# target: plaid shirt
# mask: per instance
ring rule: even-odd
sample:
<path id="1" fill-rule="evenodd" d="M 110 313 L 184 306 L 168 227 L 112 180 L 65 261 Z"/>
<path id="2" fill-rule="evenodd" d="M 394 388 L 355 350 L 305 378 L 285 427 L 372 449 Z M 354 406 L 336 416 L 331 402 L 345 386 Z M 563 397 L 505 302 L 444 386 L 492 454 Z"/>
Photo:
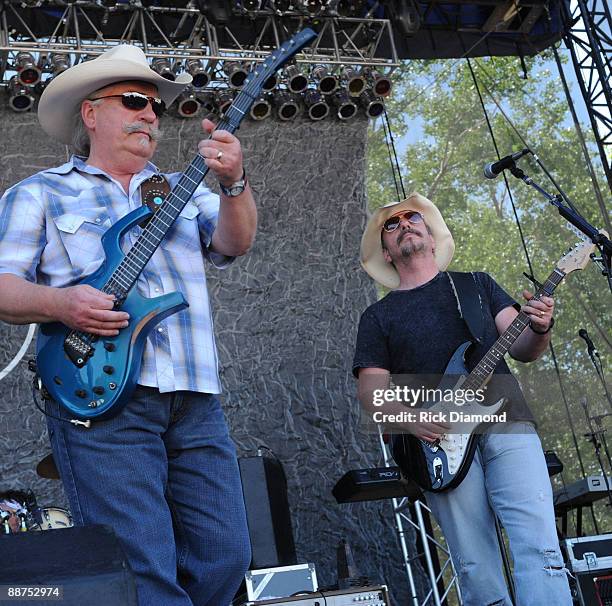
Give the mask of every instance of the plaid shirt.
<path id="1" fill-rule="evenodd" d="M 101 265 L 104 256 L 100 237 L 117 220 L 141 205 L 139 185 L 158 170 L 150 163 L 132 179 L 128 196 L 117 181 L 98 168 L 89 165 L 74 155 L 67 164 L 37 173 L 7 190 L 0 200 L 0 273 L 11 273 L 29 281 L 54 287 L 74 285 Z M 206 282 L 204 258 L 221 268 L 233 260 L 208 250 L 218 217 L 219 197 L 201 184 L 137 280 L 137 288 L 143 296 L 152 297 L 178 290 L 183 293 L 191 307 L 166 318 L 147 337 L 139 384 L 158 387 L 161 392 L 185 390 L 220 394 L 221 388 L 218 372 L 218 359 Z M 135 226 L 124 237 L 123 247 L 126 252 L 142 231 Z M 172 187 L 179 180 L 180 172 L 165 176 Z"/>

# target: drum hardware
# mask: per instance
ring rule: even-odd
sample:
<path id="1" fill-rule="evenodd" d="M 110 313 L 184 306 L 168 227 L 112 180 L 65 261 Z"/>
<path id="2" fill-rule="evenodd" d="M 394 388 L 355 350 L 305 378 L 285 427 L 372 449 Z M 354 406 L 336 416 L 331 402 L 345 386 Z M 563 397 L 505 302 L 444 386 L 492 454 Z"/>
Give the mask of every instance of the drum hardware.
<path id="1" fill-rule="evenodd" d="M 35 522 L 31 524 L 29 529 L 33 531 L 41 531 L 57 529 L 68 528 L 73 526 L 71 515 L 67 510 L 57 507 L 48 507 L 44 508 L 41 508 L 33 515 Z"/>

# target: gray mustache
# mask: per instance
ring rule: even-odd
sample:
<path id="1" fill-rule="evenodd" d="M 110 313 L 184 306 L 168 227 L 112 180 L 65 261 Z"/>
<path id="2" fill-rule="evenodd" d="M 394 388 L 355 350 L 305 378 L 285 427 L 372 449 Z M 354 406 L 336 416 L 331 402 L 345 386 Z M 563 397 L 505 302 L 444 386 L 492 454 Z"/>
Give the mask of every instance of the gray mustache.
<path id="1" fill-rule="evenodd" d="M 144 122 L 134 122 L 132 123 L 127 123 L 123 125 L 123 129 L 126 133 L 130 134 L 134 132 L 142 131 L 147 133 L 153 141 L 158 141 L 161 137 L 162 133 L 159 129 Z"/>

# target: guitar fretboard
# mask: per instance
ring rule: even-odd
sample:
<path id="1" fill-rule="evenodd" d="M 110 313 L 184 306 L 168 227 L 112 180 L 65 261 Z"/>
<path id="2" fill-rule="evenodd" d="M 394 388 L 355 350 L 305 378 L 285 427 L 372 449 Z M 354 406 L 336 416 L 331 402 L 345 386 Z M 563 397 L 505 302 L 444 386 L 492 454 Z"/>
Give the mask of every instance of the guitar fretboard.
<path id="1" fill-rule="evenodd" d="M 521 311 L 502 335 L 497 340 L 477 365 L 470 373 L 462 385 L 462 389 L 471 389 L 475 390 L 481 388 L 488 379 L 500 361 L 526 328 L 529 325 L 530 319 L 528 315 Z M 566 275 L 560 269 L 556 268 L 534 295 L 534 299 L 538 300 L 543 296 L 550 296 Z"/>

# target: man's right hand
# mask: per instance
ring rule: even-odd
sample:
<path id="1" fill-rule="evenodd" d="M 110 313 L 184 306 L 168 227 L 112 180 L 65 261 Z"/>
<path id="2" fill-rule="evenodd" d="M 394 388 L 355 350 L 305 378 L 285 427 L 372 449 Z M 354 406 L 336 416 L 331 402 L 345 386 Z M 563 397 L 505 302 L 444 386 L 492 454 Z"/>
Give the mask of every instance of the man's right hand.
<path id="1" fill-rule="evenodd" d="M 54 296 L 55 315 L 58 321 L 73 329 L 102 336 L 116 336 L 120 329 L 128 326 L 129 315 L 122 311 L 113 311 L 115 297 L 105 293 L 89 285 L 78 285 L 69 287 L 55 289 Z"/>
<path id="2" fill-rule="evenodd" d="M 422 422 L 416 421 L 418 422 L 410 423 L 404 425 L 408 432 L 415 436 L 416 438 L 430 442 L 440 439 L 451 427 L 450 425 L 444 423 Z"/>

